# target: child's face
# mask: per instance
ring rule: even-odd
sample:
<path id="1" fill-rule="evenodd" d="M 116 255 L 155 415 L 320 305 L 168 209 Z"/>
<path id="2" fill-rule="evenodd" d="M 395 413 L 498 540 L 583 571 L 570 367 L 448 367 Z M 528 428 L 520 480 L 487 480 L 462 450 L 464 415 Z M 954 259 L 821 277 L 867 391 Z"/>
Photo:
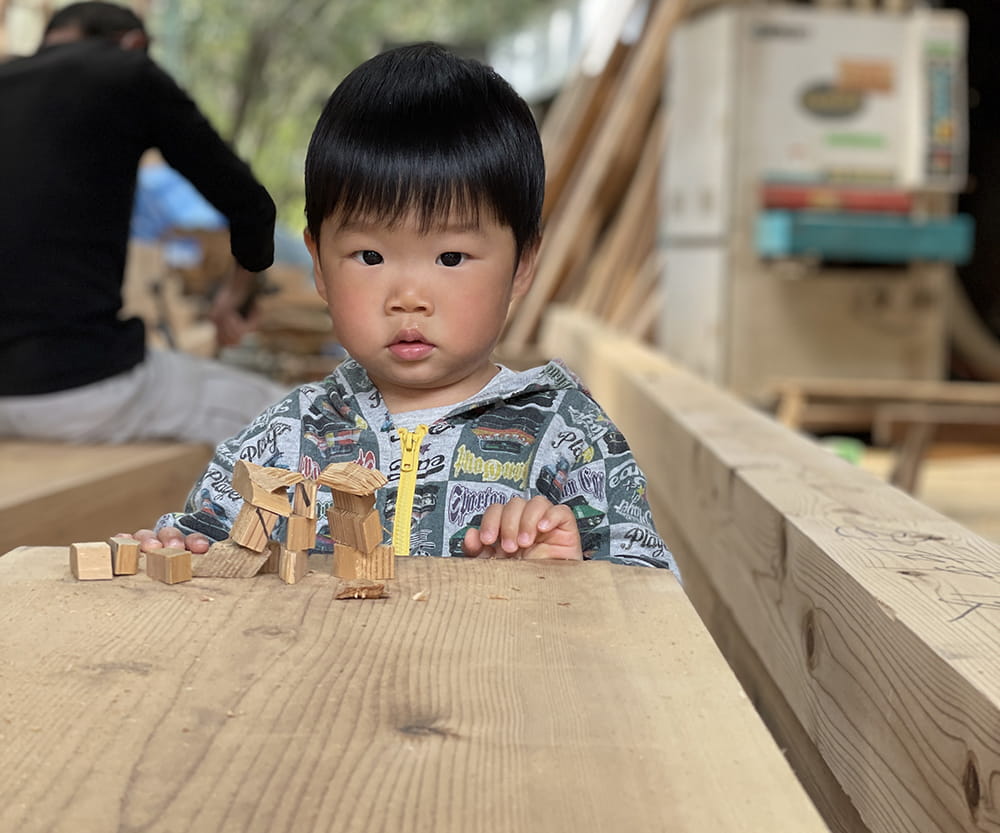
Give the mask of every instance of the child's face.
<path id="1" fill-rule="evenodd" d="M 535 250 L 524 253 L 518 263 L 513 232 L 483 211 L 474 226 L 453 218 L 425 233 L 412 215 L 392 225 L 355 219 L 345 225 L 335 216 L 324 220 L 318 241 L 306 232 L 305 240 L 313 259 L 317 289 L 327 304 L 336 336 L 349 354 L 364 366 L 392 413 L 455 404 L 478 392 L 497 372 L 490 355 L 499 337 L 511 301 L 527 292 L 533 277 Z"/>

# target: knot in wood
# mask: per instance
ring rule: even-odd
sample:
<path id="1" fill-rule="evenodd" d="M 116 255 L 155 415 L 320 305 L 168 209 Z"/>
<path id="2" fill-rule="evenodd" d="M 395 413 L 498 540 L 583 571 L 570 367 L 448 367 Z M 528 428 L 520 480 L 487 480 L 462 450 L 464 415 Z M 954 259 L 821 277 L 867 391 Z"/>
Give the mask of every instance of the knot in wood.
<path id="1" fill-rule="evenodd" d="M 810 671 L 815 670 L 818 664 L 817 627 L 815 613 L 815 609 L 810 609 L 805 616 L 803 627 L 803 637 L 805 656 L 807 665 Z"/>
<path id="2" fill-rule="evenodd" d="M 977 815 L 981 800 L 981 793 L 979 775 L 975 757 L 971 751 L 968 755 L 966 767 L 964 771 L 962 782 L 963 791 L 970 810 L 975 819 Z"/>

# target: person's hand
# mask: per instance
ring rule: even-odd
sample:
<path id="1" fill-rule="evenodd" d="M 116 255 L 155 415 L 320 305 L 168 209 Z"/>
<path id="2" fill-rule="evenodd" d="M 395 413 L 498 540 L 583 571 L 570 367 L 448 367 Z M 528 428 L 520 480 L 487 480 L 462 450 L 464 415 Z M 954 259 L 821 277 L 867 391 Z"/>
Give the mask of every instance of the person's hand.
<path id="1" fill-rule="evenodd" d="M 165 527 L 156 532 L 150 529 L 141 529 L 133 533 L 119 533 L 127 537 L 131 537 L 139 541 L 141 551 L 148 552 L 167 547 L 187 550 L 194 554 L 206 553 L 212 543 L 207 537 L 199 533 L 191 533 L 185 536 L 181 531 L 173 527 Z"/>
<path id="2" fill-rule="evenodd" d="M 216 337 L 220 346 L 230 346 L 238 344 L 246 334 L 256 326 L 256 318 L 252 304 L 257 286 L 257 276 L 237 264 L 221 285 L 213 297 L 209 315 L 216 328 Z"/>
<path id="3" fill-rule="evenodd" d="M 468 557 L 485 557 L 582 560 L 582 545 L 576 520 L 570 508 L 561 504 L 553 504 L 544 497 L 536 496 L 529 501 L 514 496 L 507 504 L 493 504 L 484 512 L 480 528 L 468 530 L 463 541 L 463 550 Z"/>

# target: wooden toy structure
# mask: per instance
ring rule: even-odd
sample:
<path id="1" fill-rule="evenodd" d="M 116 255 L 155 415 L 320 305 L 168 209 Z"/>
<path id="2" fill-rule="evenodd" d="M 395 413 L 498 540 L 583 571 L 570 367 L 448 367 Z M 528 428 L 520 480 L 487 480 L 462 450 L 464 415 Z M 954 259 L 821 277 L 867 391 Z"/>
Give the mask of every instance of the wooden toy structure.
<path id="1" fill-rule="evenodd" d="M 231 485 L 245 499 L 226 540 L 214 543 L 204 555 L 166 548 L 146 554 L 146 571 L 149 576 L 170 584 L 201 577 L 249 578 L 261 573 L 276 573 L 286 584 L 298 583 L 308 571 L 308 556 L 316 544 L 318 486 L 327 486 L 333 494 L 333 504 L 327 511 L 330 534 L 335 545 L 332 574 L 341 579 L 372 581 L 393 578 L 395 561 L 392 547 L 382 543 L 383 531 L 373 492 L 387 483 L 385 475 L 351 462 L 327 465 L 316 480 L 288 470 L 237 461 Z M 116 537 L 107 542 L 74 543 L 70 549 L 70 567 L 75 578 L 82 580 L 110 579 L 115 575 L 138 573 L 139 542 L 127 537 Z M 276 540 L 271 536 L 280 517 L 286 518 L 284 539 Z"/>
<path id="2" fill-rule="evenodd" d="M 380 517 L 375 505 L 374 492 L 387 482 L 384 475 L 354 463 L 338 463 L 327 466 L 315 481 L 299 473 L 238 461 L 234 470 L 233 486 L 246 500 L 232 527 L 229 539 L 214 545 L 204 556 L 197 559 L 196 575 L 229 575 L 250 576 L 262 572 L 276 572 L 284 582 L 294 584 L 308 572 L 308 554 L 315 546 L 317 522 L 317 494 L 319 485 L 330 487 L 334 502 L 327 512 L 330 534 L 335 544 L 333 575 L 347 579 L 386 579 L 394 576 L 394 559 L 391 547 L 382 546 L 383 534 Z M 271 535 L 279 517 L 287 518 L 283 542 L 271 541 Z M 289 487 L 295 489 L 290 502 L 288 495 Z"/>
<path id="3" fill-rule="evenodd" d="M 392 547 L 384 544 L 380 516 L 375 507 L 374 491 L 387 482 L 383 474 L 352 463 L 328 465 L 320 475 L 318 482 L 331 488 L 334 502 L 327 513 L 330 535 L 334 543 L 333 574 L 343 579 L 380 579 L 393 578 L 395 559 Z"/>

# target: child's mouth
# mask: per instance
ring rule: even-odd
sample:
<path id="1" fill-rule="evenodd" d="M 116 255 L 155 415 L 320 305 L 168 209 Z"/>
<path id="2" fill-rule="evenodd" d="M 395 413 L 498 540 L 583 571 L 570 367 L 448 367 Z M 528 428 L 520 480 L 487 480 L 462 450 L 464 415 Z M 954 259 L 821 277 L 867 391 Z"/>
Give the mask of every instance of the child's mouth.
<path id="1" fill-rule="evenodd" d="M 419 333 L 404 332 L 399 334 L 394 342 L 389 345 L 389 350 L 398 358 L 408 361 L 414 361 L 422 359 L 431 353 L 434 349 L 434 345 L 425 341 Z"/>

